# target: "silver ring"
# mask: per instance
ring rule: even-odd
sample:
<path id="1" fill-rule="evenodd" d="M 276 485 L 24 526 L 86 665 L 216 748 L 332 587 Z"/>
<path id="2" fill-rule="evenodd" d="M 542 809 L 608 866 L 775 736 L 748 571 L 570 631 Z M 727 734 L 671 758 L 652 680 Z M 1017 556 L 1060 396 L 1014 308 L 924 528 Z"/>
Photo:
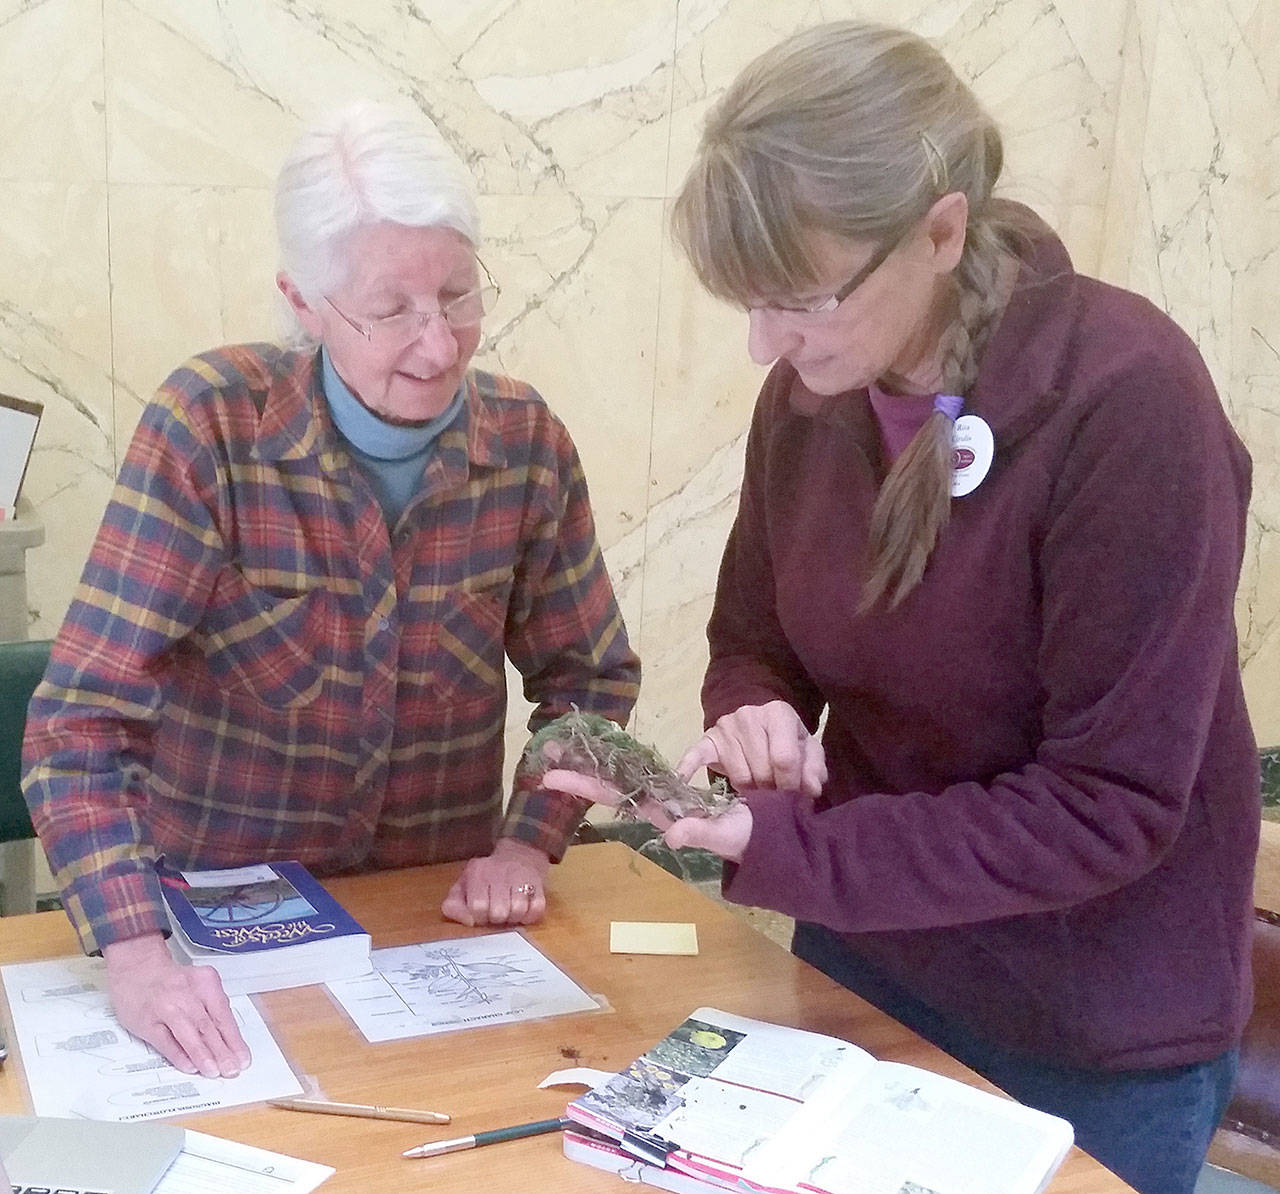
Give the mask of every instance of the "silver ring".
<path id="1" fill-rule="evenodd" d="M 535 885 L 525 883 L 514 888 L 515 893 L 527 897 L 532 897 L 536 891 Z"/>

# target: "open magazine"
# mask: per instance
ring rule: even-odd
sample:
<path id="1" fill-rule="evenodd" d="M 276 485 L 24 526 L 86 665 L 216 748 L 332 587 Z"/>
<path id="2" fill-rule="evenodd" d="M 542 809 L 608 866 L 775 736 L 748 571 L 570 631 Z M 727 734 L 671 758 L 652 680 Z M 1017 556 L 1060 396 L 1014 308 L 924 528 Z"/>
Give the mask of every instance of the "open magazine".
<path id="1" fill-rule="evenodd" d="M 881 1061 L 843 1040 L 701 1008 L 620 1074 L 570 1103 L 563 1148 L 570 1158 L 681 1194 L 752 1190 L 781 1194 L 1039 1194 L 1063 1160 L 1074 1139 L 1069 1122 L 917 1067 Z"/>

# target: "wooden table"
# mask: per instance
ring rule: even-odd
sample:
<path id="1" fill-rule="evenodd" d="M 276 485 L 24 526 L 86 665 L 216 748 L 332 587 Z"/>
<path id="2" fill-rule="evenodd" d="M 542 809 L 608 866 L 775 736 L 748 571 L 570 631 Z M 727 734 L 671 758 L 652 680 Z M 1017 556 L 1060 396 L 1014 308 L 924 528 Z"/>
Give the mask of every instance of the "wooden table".
<path id="1" fill-rule="evenodd" d="M 549 879 L 549 908 L 544 923 L 525 931 L 532 941 L 588 991 L 605 997 L 609 1011 L 369 1045 L 321 985 L 254 996 L 273 1034 L 297 1072 L 315 1077 L 327 1099 L 447 1110 L 454 1118 L 445 1128 L 273 1110 L 262 1105 L 182 1118 L 192 1128 L 334 1166 L 338 1172 L 321 1187 L 322 1194 L 434 1188 L 493 1193 L 553 1190 L 559 1194 L 626 1189 L 620 1179 L 564 1159 L 558 1135 L 547 1135 L 431 1159 L 403 1161 L 400 1151 L 428 1140 L 558 1116 L 573 1092 L 535 1089 L 548 1072 L 575 1064 L 617 1071 L 702 1005 L 848 1039 L 880 1057 L 915 1064 L 986 1087 L 972 1072 L 771 942 L 731 913 L 619 843 L 575 846 Z M 440 920 L 438 906 L 460 868 L 460 863 L 327 881 L 326 885 L 372 934 L 375 948 L 467 935 L 475 931 Z M 607 943 L 612 920 L 693 921 L 697 926 L 701 953 L 694 957 L 611 955 Z M 0 919 L 0 963 L 65 956 L 78 950 L 62 912 Z M 1130 1188 L 1084 1153 L 1074 1150 L 1050 1186 L 1050 1194 L 1121 1194 Z M 20 1066 L 12 1058 L 0 1074 L 0 1112 L 30 1110 Z"/>

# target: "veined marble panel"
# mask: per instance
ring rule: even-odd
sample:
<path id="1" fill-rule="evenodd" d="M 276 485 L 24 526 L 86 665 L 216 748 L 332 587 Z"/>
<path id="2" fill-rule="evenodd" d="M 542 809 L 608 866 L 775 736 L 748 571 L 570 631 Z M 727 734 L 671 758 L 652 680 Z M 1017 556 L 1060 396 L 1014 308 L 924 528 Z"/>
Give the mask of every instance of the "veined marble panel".
<path id="1" fill-rule="evenodd" d="M 658 250 L 661 231 L 661 200 L 538 196 L 486 196 L 482 206 L 486 261 L 503 290 L 499 305 L 486 321 L 486 343 L 476 362 L 533 384 L 566 423 L 583 460 L 601 542 L 607 548 L 643 521 L 645 515 L 658 295 Z"/>
<path id="2" fill-rule="evenodd" d="M 1241 636 L 1240 648 L 1246 697 L 1256 735 L 1262 748 L 1274 748 L 1280 741 L 1280 574 L 1280 524 L 1265 521 L 1257 503 L 1252 516 L 1245 557 L 1245 568 L 1237 603 L 1237 619 Z M 1280 461 L 1273 447 L 1265 460 L 1265 474 L 1272 478 L 1280 476 Z M 1263 462 L 1255 451 L 1255 475 L 1264 473 Z"/>
<path id="3" fill-rule="evenodd" d="M 638 734 L 674 762 L 701 732 L 700 687 L 707 660 L 705 631 L 723 547 L 736 511 L 746 433 L 765 370 L 753 364 L 747 353 L 747 318 L 744 313 L 706 295 L 681 252 L 668 239 L 664 251 L 650 475 L 651 496 L 644 553 L 644 682 L 636 717 Z"/>
<path id="4" fill-rule="evenodd" d="M 281 74 L 322 70 L 324 63 L 309 60 L 304 42 L 290 37 L 271 19 L 279 14 L 272 5 L 253 5 L 254 19 L 235 24 L 236 6 L 200 2 L 104 0 L 104 52 L 107 73 L 108 171 L 114 184 L 170 184 L 269 187 L 298 119 L 278 98 Z M 270 67 L 261 60 L 268 56 L 275 61 Z"/>
<path id="5" fill-rule="evenodd" d="M 827 3 L 822 0 L 778 0 L 764 4 L 757 0 L 683 0 L 679 7 L 680 19 L 673 88 L 669 167 L 667 175 L 667 195 L 676 194 L 695 153 L 706 111 L 742 67 L 788 34 L 804 26 L 851 15 L 869 15 L 870 3 Z M 887 14 L 876 19 L 891 20 Z"/>
<path id="6" fill-rule="evenodd" d="M 115 177 L 190 183 L 217 181 L 259 186 L 273 177 L 294 127 L 318 111 L 357 97 L 408 100 L 431 115 L 489 193 L 567 190 L 580 194 L 659 195 L 664 177 L 675 7 L 671 0 L 636 0 L 623 22 L 611 5 L 515 3 L 499 0 L 461 5 L 365 6 L 346 0 L 324 0 L 304 6 L 282 0 L 135 0 L 107 0 L 110 60 L 136 55 L 137 68 L 112 73 L 112 166 Z"/>
<path id="7" fill-rule="evenodd" d="M 274 237 L 270 193 L 262 188 L 224 188 L 169 185 L 147 186 L 118 184 L 111 192 L 112 265 L 116 403 L 115 433 L 122 458 L 143 407 L 164 379 L 190 356 L 225 343 L 277 339 Z"/>
<path id="8" fill-rule="evenodd" d="M 1036 209 L 1059 233 L 1081 272 L 1096 273 L 1101 244 L 1121 70 L 1125 11 L 1123 4 L 1059 0 L 1047 5 L 985 4 L 973 6 L 940 48 L 976 92 L 1001 129 L 1006 150 L 1001 192 Z"/>
<path id="9" fill-rule="evenodd" d="M 705 634 L 722 550 L 736 512 L 746 436 L 744 432 L 709 452 L 703 464 L 678 491 L 650 507 L 644 551 L 644 617 L 641 636 L 646 679 L 635 716 L 637 737 L 654 745 L 672 764 L 702 734 L 702 719 L 699 694 L 708 656 Z"/>
<path id="10" fill-rule="evenodd" d="M 576 1 L 558 4 L 518 3 L 476 5 L 488 20 L 482 28 L 469 28 L 464 38 L 446 37 L 457 66 L 474 88 L 475 95 L 496 117 L 525 132 L 530 142 L 543 150 L 559 184 L 581 195 L 661 196 L 666 169 L 673 48 L 676 38 L 676 6 L 668 0 L 631 0 L 623 6 Z"/>
<path id="11" fill-rule="evenodd" d="M 45 0 L 37 5 L 7 3 L 0 10 L 0 146 L 0 178 L 26 183 L 40 180 L 76 183 L 101 182 L 106 178 L 103 134 L 104 88 L 101 0 Z"/>
<path id="12" fill-rule="evenodd" d="M 752 363 L 747 350 L 748 317 L 743 311 L 707 295 L 680 249 L 665 231 L 665 211 L 662 262 L 662 300 L 658 315 L 658 346 L 650 477 L 652 503 L 659 504 L 675 497 L 724 446 L 738 440 L 749 424 L 756 396 L 768 370 Z"/>
<path id="13" fill-rule="evenodd" d="M 0 391 L 43 404 L 44 410 L 23 488 L 46 527 L 46 545 L 28 551 L 28 600 L 32 637 L 52 635 L 60 622 L 79 575 L 100 511 L 104 507 L 115 472 L 110 363 L 112 351 L 107 274 L 107 211 L 105 187 L 101 183 L 7 182 L 0 200 L 0 258 L 7 263 L 0 284 Z"/>

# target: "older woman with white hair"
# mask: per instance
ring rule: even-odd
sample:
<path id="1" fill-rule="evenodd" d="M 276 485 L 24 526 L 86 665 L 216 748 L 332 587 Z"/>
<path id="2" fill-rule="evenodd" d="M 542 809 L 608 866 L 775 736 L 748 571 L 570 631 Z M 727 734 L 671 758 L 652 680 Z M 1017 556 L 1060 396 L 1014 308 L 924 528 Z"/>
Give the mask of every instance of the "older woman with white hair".
<path id="1" fill-rule="evenodd" d="M 1016 1097 L 1071 1120 L 1078 1142 L 1147 1194 L 1189 1194 L 1229 1090 L 1250 995 L 1251 874 L 1259 824 L 1259 770 L 1236 655 L 1232 604 L 1243 552 L 1250 466 L 1193 343 L 1143 298 L 1076 273 L 1061 241 L 1029 210 L 992 194 L 1003 164 L 1000 133 L 968 88 L 931 45 L 907 31 L 842 21 L 802 31 L 748 65 L 710 112 L 697 156 L 674 206 L 675 231 L 705 286 L 747 311 L 749 354 L 769 371 L 751 423 L 740 508 L 724 554 L 709 631 L 710 661 L 702 692 L 707 731 L 679 764 L 685 775 L 706 764 L 732 780 L 744 799 L 720 819 L 683 819 L 666 831 L 669 844 L 706 846 L 726 859 L 725 894 L 796 917 L 795 952 L 952 1052 Z M 543 776 L 568 792 L 617 800 L 589 776 Z"/>
<path id="2" fill-rule="evenodd" d="M 470 177 L 427 119 L 382 106 L 358 103 L 304 131 L 282 169 L 275 198 L 281 257 L 278 285 L 296 324 L 293 349 L 266 344 L 228 346 L 191 358 L 168 379 L 143 414 L 27 724 L 25 794 L 84 949 L 102 953 L 118 1019 L 185 1072 L 233 1075 L 250 1060 L 213 969 L 178 967 L 163 942 L 168 929 L 154 864 L 203 869 L 295 858 L 321 874 L 470 858 L 441 910 L 464 923 L 533 923 L 545 913 L 544 874 L 565 849 L 582 810 L 522 782 L 503 811 L 504 654 L 523 674 L 535 729 L 574 706 L 626 723 L 640 679 L 597 543 L 583 473 L 567 430 L 528 385 L 468 368 L 496 288 L 478 257 L 477 205 Z"/>

